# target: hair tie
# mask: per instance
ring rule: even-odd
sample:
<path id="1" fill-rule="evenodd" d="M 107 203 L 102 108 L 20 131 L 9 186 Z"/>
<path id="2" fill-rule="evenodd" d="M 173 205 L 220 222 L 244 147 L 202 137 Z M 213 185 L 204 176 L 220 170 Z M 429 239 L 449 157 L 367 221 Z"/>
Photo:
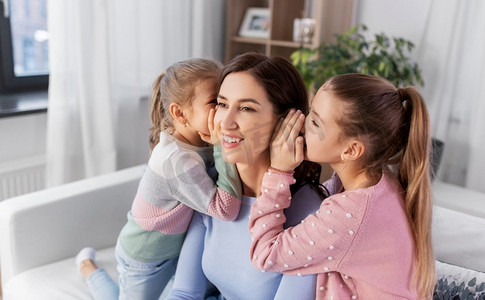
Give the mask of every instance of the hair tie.
<path id="1" fill-rule="evenodd" d="M 403 102 L 407 100 L 407 93 L 405 89 L 403 88 L 398 88 L 397 91 L 401 100 L 401 102 Z"/>

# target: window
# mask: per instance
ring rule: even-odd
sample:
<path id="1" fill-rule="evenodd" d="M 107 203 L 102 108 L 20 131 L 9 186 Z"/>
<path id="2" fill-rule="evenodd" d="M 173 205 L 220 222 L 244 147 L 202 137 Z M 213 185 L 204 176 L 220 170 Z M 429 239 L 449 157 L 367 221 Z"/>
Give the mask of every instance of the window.
<path id="1" fill-rule="evenodd" d="M 15 92 L 39 89 L 46 89 L 48 85 L 49 68 L 48 55 L 48 38 L 47 25 L 46 0 L 4 0 L 0 7 L 0 92 Z M 8 13 L 4 14 L 7 7 Z"/>

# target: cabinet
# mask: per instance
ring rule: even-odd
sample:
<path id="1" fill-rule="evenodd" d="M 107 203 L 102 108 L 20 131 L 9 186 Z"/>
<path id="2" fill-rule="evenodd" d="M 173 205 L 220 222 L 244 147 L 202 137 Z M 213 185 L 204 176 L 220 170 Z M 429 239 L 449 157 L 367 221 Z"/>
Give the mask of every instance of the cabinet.
<path id="1" fill-rule="evenodd" d="M 295 18 L 310 17 L 315 19 L 316 23 L 314 35 L 311 44 L 304 44 L 308 47 L 316 47 L 323 41 L 331 41 L 336 33 L 344 32 L 349 29 L 354 25 L 356 4 L 356 0 L 229 0 L 227 3 L 226 26 L 226 45 L 225 60 L 227 61 L 239 54 L 250 51 L 262 52 L 269 56 L 282 56 L 287 57 L 301 46 L 298 42 L 293 42 L 293 22 Z M 269 25 L 269 38 L 259 38 L 243 37 L 239 36 L 239 31 L 247 10 L 251 7 L 268 8 L 270 16 Z"/>

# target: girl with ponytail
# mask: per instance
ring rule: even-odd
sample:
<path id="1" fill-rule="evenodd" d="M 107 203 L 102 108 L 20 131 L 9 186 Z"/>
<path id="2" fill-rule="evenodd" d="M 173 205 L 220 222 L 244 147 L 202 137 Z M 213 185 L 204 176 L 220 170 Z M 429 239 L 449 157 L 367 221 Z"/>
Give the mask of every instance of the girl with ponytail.
<path id="1" fill-rule="evenodd" d="M 119 285 L 114 282 L 104 270 L 98 268 L 95 263 L 95 251 L 91 248 L 85 248 L 77 255 L 76 262 L 94 298 L 103 300 L 120 299 L 159 299 L 167 283 L 174 275 L 178 258 L 188 226 L 195 210 L 227 222 L 237 218 L 240 209 L 241 185 L 235 165 L 223 161 L 220 146 L 218 142 L 218 131 L 213 125 L 218 89 L 218 81 L 222 68 L 221 64 L 211 60 L 194 58 L 175 63 L 157 77 L 153 87 L 151 111 L 152 124 L 150 137 L 151 155 L 135 196 L 128 219 L 119 236 L 115 252 L 118 263 Z"/>
<path id="2" fill-rule="evenodd" d="M 320 88 L 312 102 L 310 114 L 306 117 L 300 112 L 291 112 L 281 124 L 280 129 L 273 137 L 271 156 L 271 168 L 263 178 L 262 187 L 263 192 L 252 207 L 249 227 L 253 241 L 249 252 L 254 266 L 264 271 L 275 271 L 296 275 L 317 274 L 316 299 L 431 299 L 436 280 L 431 235 L 432 203 L 429 168 L 430 136 L 428 112 L 421 96 L 414 87 L 397 88 L 383 78 L 360 74 L 347 74 L 332 77 Z M 329 191 L 337 192 L 323 201 L 319 210 L 309 216 L 299 225 L 283 230 L 284 217 L 284 210 L 291 202 L 289 187 L 294 181 L 292 172 L 304 159 L 321 163 L 330 163 L 335 175 L 325 183 Z M 299 135 L 304 123 L 304 137 Z"/>

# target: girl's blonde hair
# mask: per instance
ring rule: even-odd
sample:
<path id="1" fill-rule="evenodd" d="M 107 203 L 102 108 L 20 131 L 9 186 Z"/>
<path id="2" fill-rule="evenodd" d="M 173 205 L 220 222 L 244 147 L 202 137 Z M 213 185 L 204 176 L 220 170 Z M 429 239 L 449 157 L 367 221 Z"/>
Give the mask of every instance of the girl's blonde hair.
<path id="1" fill-rule="evenodd" d="M 164 131 L 170 134 L 174 131 L 173 119 L 169 111 L 170 104 L 175 103 L 182 105 L 180 106 L 190 105 L 194 99 L 196 86 L 200 81 L 212 78 L 216 80 L 219 78 L 222 67 L 221 63 L 213 60 L 198 58 L 192 58 L 175 63 L 157 77 L 154 83 L 152 92 L 150 113 L 152 125 L 150 129 L 150 135 L 149 139 L 151 151 L 159 141 L 161 132 Z"/>
<path id="2" fill-rule="evenodd" d="M 349 137 L 358 137 L 365 142 L 364 164 L 368 173 L 373 177 L 377 177 L 390 166 L 397 166 L 397 177 L 405 192 L 405 207 L 416 246 L 417 266 L 415 277 L 417 289 L 420 296 L 426 299 L 431 298 L 436 280 L 431 235 L 432 203 L 430 172 L 430 153 L 431 143 L 428 112 L 423 99 L 417 90 L 413 87 L 409 87 L 397 89 L 391 82 L 379 77 L 354 73 L 335 76 L 327 81 L 322 88 L 331 93 L 344 103 L 342 115 L 337 120 L 345 135 Z"/>

